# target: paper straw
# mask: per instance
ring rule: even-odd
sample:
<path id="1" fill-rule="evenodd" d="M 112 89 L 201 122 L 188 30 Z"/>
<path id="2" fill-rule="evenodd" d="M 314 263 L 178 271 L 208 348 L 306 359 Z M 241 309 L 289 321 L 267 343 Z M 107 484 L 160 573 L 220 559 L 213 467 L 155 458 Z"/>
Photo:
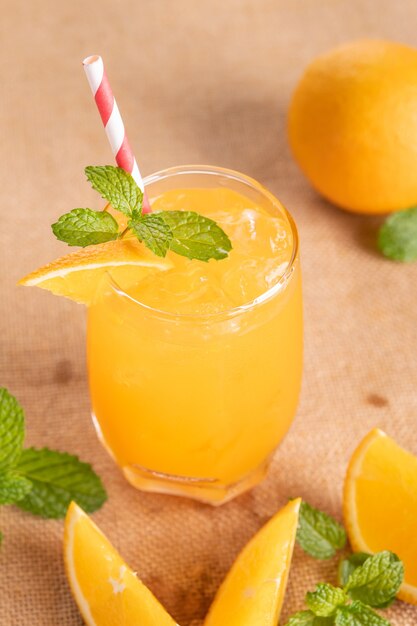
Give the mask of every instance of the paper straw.
<path id="1" fill-rule="evenodd" d="M 122 118 L 105 71 L 102 59 L 99 55 L 93 55 L 84 59 L 83 66 L 105 129 L 106 134 L 116 161 L 117 165 L 131 174 L 137 184 L 144 194 L 143 203 L 143 208 L 144 212 L 150 212 L 150 205 L 145 191 L 142 177 L 140 173 L 138 165 L 127 138 Z"/>

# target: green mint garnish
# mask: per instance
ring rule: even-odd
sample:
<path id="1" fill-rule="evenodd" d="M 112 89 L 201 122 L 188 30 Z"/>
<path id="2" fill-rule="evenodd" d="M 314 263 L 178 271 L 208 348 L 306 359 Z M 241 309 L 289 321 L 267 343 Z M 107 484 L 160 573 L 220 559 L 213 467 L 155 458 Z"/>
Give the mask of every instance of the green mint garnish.
<path id="1" fill-rule="evenodd" d="M 106 211 L 97 212 L 90 209 L 75 209 L 60 217 L 52 227 L 56 237 L 72 246 L 87 246 L 117 239 L 130 230 L 138 239 L 158 256 L 164 257 L 169 250 L 188 258 L 204 261 L 227 258 L 232 246 L 227 234 L 212 220 L 192 211 L 161 211 L 144 215 L 142 211 L 143 194 L 130 174 L 118 167 L 110 166 L 89 166 L 84 170 L 93 187 L 116 209 L 129 217 L 127 228 L 121 234 L 116 220 Z"/>
<path id="2" fill-rule="evenodd" d="M 362 553 L 356 553 L 342 559 L 339 565 L 338 575 L 341 588 L 324 583 L 319 583 L 314 591 L 306 594 L 305 602 L 309 610 L 301 611 L 290 617 L 287 626 L 390 626 L 389 622 L 373 610 L 373 608 L 385 608 L 392 603 L 403 581 L 404 569 L 402 562 L 393 552 L 383 551 L 373 555 Z M 316 558 L 322 559 L 331 557 L 346 544 L 346 534 L 344 528 L 331 517 L 303 501 L 300 510 L 299 526 L 297 532 L 297 541 L 305 551 Z"/>
<path id="3" fill-rule="evenodd" d="M 378 239 L 378 246 L 383 255 L 393 260 L 405 262 L 411 262 L 417 260 L 417 206 L 409 209 L 397 212 L 388 217 L 380 229 Z"/>
<path id="4" fill-rule="evenodd" d="M 402 582 L 404 574 L 404 568 L 402 563 L 394 553 L 387 551 L 382 551 L 372 556 L 364 553 L 354 554 L 344 559 L 339 567 L 339 578 L 344 585 L 342 588 L 323 583 L 318 584 L 314 592 L 307 592 L 305 600 L 309 610 L 298 612 L 290 618 L 286 626 L 324 626 L 328 625 L 345 626 L 390 626 L 388 621 L 375 612 L 372 608 L 385 608 L 391 604 Z M 322 622 L 317 620 L 327 620 Z"/>
<path id="5" fill-rule="evenodd" d="M 141 213 L 142 209 L 143 194 L 131 175 L 121 168 L 112 166 L 86 166 L 85 173 L 93 188 L 99 192 L 101 196 L 109 202 L 113 208 L 121 212 L 130 217 L 133 212 Z"/>
<path id="6" fill-rule="evenodd" d="M 17 461 L 21 453 L 24 439 L 24 413 L 15 397 L 10 394 L 6 389 L 0 387 L 0 472 L 3 472 L 14 465 Z"/>
<path id="7" fill-rule="evenodd" d="M 338 607 L 346 603 L 347 597 L 343 589 L 335 587 L 329 584 L 321 583 L 316 586 L 316 590 L 313 592 L 308 592 L 306 595 L 306 603 L 310 610 L 316 615 L 322 617 L 329 617 L 335 615 Z"/>
<path id="8" fill-rule="evenodd" d="M 88 208 L 77 208 L 61 216 L 56 223 L 52 224 L 52 231 L 57 238 L 71 246 L 76 246 L 85 247 L 90 245 L 104 243 L 118 238 L 119 225 L 113 216 L 106 211 L 94 211 Z"/>
<path id="9" fill-rule="evenodd" d="M 133 230 L 137 237 L 142 242 L 157 255 L 161 257 L 165 257 L 170 245 L 172 238 L 172 233 L 170 227 L 158 213 L 151 213 L 145 215 L 133 218 L 128 223 L 129 228 Z"/>
<path id="10" fill-rule="evenodd" d="M 334 620 L 333 617 L 321 617 L 317 616 L 311 611 L 300 611 L 293 615 L 288 621 L 286 626 L 330 626 L 334 624 Z"/>
<path id="11" fill-rule="evenodd" d="M 326 559 L 331 558 L 335 554 L 337 550 L 342 549 L 346 543 L 346 533 L 343 527 L 329 515 L 311 506 L 307 502 L 303 501 L 300 508 L 299 525 L 297 532 L 297 541 L 305 552 L 317 559 Z"/>
<path id="12" fill-rule="evenodd" d="M 0 505 L 13 504 L 21 500 L 27 495 L 32 488 L 32 483 L 23 476 L 12 470 L 8 470 L 0 475 Z"/>
<path id="13" fill-rule="evenodd" d="M 69 504 L 73 499 L 87 512 L 92 512 L 101 507 L 107 498 L 106 494 L 100 479 L 94 472 L 89 464 L 81 462 L 78 457 L 65 453 L 54 451 L 46 448 L 40 449 L 30 448 L 23 451 L 17 466 L 16 470 L 32 482 L 32 489 L 26 497 L 16 503 L 21 508 L 34 514 L 47 518 L 60 518 L 65 516 Z"/>
<path id="14" fill-rule="evenodd" d="M 33 448 L 23 449 L 24 431 L 24 413 L 16 398 L 5 389 L 0 387 L 0 505 L 15 504 L 25 510 L 46 518 L 57 518 L 65 516 L 70 501 L 74 500 L 88 512 L 93 512 L 103 504 L 107 496 L 100 479 L 88 464 L 79 461 L 77 457 L 64 453 L 53 451 L 46 448 L 39 450 Z M 0 544 L 2 539 L 0 532 Z"/>
<path id="15" fill-rule="evenodd" d="M 370 608 L 359 601 L 355 601 L 349 605 L 338 609 L 334 622 L 335 626 L 390 626 L 389 622 Z"/>
<path id="16" fill-rule="evenodd" d="M 351 573 L 345 586 L 345 590 L 353 600 L 358 600 L 373 607 L 385 607 L 393 600 L 404 578 L 404 566 L 398 557 L 393 553 L 389 551 L 382 551 L 366 559 L 362 565 L 358 567 Z"/>
<path id="17" fill-rule="evenodd" d="M 371 554 L 362 552 L 357 552 L 342 558 L 339 563 L 338 570 L 338 579 L 339 585 L 344 586 L 348 582 L 349 576 L 371 556 Z"/>

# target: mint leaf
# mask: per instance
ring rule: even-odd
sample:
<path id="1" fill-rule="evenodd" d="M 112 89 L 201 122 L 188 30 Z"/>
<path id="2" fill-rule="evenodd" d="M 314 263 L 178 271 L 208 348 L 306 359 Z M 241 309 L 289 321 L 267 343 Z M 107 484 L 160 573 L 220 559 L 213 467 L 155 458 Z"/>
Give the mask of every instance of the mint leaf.
<path id="1" fill-rule="evenodd" d="M 346 534 L 344 528 L 335 520 L 327 514 L 313 507 L 303 500 L 300 507 L 299 524 L 296 537 L 299 544 L 305 552 L 317 559 L 327 559 L 333 556 L 337 550 L 343 548 L 346 543 Z"/>
<path id="2" fill-rule="evenodd" d="M 372 554 L 362 552 L 358 552 L 349 555 L 341 559 L 339 563 L 338 570 L 338 581 L 341 586 L 345 586 L 350 576 L 355 569 L 363 564 Z"/>
<path id="3" fill-rule="evenodd" d="M 351 573 L 345 587 L 345 591 L 349 594 L 352 599 L 357 600 L 374 607 L 380 607 L 385 605 L 394 598 L 403 580 L 404 574 L 404 566 L 398 557 L 393 553 L 389 551 L 382 551 L 370 557 L 360 566 Z"/>
<path id="4" fill-rule="evenodd" d="M 130 217 L 134 211 L 141 213 L 142 206 L 143 194 L 131 175 L 121 168 L 108 165 L 106 166 L 89 166 L 85 168 L 85 173 L 93 188 L 99 192 L 101 196 L 109 202 L 113 208 Z"/>
<path id="5" fill-rule="evenodd" d="M 339 608 L 335 618 L 335 626 L 390 626 L 389 622 L 379 615 L 369 607 L 363 604 L 359 601 L 354 601 L 350 605 Z"/>
<path id="6" fill-rule="evenodd" d="M 17 506 L 34 514 L 47 518 L 60 518 L 65 516 L 69 504 L 73 499 L 87 512 L 92 512 L 100 508 L 107 498 L 107 496 L 100 479 L 95 473 L 89 464 L 81 462 L 77 457 L 69 454 L 53 451 L 46 448 L 40 449 L 30 448 L 24 450 L 17 466 L 17 471 L 32 482 L 33 488 L 23 499 L 17 502 Z"/>
<path id="7" fill-rule="evenodd" d="M 160 215 L 149 213 L 141 217 L 129 220 L 128 227 L 132 229 L 140 241 L 143 241 L 144 244 L 157 255 L 161 257 L 165 257 L 170 245 L 172 238 L 172 233 L 170 228 Z"/>
<path id="8" fill-rule="evenodd" d="M 11 470 L 10 470 L 0 474 L 0 505 L 8 504 L 12 504 L 20 500 L 28 494 L 32 488 L 32 483 L 24 477 Z"/>
<path id="9" fill-rule="evenodd" d="M 61 216 L 51 227 L 54 234 L 58 239 L 65 242 L 71 246 L 79 246 L 84 247 L 89 245 L 102 243 L 117 239 L 119 226 L 117 222 L 111 214 L 106 211 L 97 212 L 87 208 L 77 208 Z"/>
<path id="10" fill-rule="evenodd" d="M 288 623 L 284 626 L 330 626 L 334 624 L 334 620 L 333 617 L 322 617 L 316 616 L 313 612 L 308 610 L 309 611 L 302 611 L 298 612 L 289 618 Z"/>
<path id="11" fill-rule="evenodd" d="M 417 260 L 417 206 L 409 209 L 397 212 L 388 217 L 385 222 L 380 228 L 378 238 L 378 246 L 383 255 L 393 260 L 405 262 L 409 262 Z"/>
<path id="12" fill-rule="evenodd" d="M 163 211 L 149 215 L 142 215 L 143 194 L 131 175 L 121 168 L 112 166 L 87 166 L 84 172 L 92 185 L 113 207 L 129 217 L 128 226 L 143 243 L 158 256 L 164 257 L 169 249 L 178 254 L 191 259 L 198 259 L 203 261 L 226 258 L 232 247 L 230 240 L 224 231 L 213 220 L 191 211 Z M 107 211 L 97 212 L 88 209 L 76 209 L 60 217 L 58 221 L 51 226 L 56 237 L 72 246 L 86 246 L 118 239 L 118 223 Z"/>
<path id="13" fill-rule="evenodd" d="M 197 213 L 190 211 L 162 211 L 154 214 L 161 217 L 169 227 L 172 233 L 172 238 L 170 244 L 170 249 L 176 253 L 191 259 L 195 259 L 207 261 L 213 258 L 219 260 L 227 257 L 229 252 L 232 248 L 230 240 L 224 231 L 212 220 Z"/>
<path id="14" fill-rule="evenodd" d="M 15 397 L 8 392 L 5 388 L 0 387 L 0 472 L 2 472 L 16 463 L 21 453 L 24 437 L 24 415 L 23 410 Z"/>
<path id="15" fill-rule="evenodd" d="M 325 583 L 319 583 L 314 592 L 308 592 L 306 595 L 306 603 L 309 608 L 316 616 L 327 617 L 334 615 L 338 606 L 343 605 L 347 599 L 345 592 L 341 589 Z"/>

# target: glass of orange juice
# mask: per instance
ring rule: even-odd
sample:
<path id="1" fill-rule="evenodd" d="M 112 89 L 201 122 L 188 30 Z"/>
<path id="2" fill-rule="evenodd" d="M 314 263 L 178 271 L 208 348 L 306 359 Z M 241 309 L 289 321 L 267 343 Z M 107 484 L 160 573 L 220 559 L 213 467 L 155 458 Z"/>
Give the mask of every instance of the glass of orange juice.
<path id="1" fill-rule="evenodd" d="M 233 247 L 227 259 L 205 263 L 168 253 L 172 266 L 166 271 L 156 271 L 128 289 L 108 275 L 88 313 L 88 367 L 93 419 L 100 438 L 131 484 L 143 490 L 184 495 L 214 504 L 220 504 L 258 483 L 264 476 L 273 452 L 286 433 L 294 416 L 299 394 L 302 365 L 302 313 L 301 282 L 297 231 L 292 218 L 275 196 L 256 181 L 237 172 L 209 166 L 189 166 L 169 169 L 149 176 L 144 182 L 154 210 L 192 210 L 214 219 L 230 237 Z"/>

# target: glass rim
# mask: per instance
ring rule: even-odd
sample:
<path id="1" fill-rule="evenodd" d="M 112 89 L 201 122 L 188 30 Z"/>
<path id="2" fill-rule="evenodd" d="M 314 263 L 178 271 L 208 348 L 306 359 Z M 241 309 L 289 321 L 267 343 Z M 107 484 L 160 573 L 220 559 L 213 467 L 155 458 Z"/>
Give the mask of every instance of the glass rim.
<path id="1" fill-rule="evenodd" d="M 232 317 L 243 314 L 254 309 L 271 300 L 284 289 L 291 278 L 298 255 L 299 245 L 298 231 L 295 222 L 290 213 L 275 195 L 255 179 L 238 171 L 222 167 L 207 165 L 181 165 L 163 169 L 151 174 L 143 179 L 144 186 L 175 176 L 195 174 L 220 175 L 245 184 L 261 193 L 265 197 L 285 215 L 291 230 L 293 244 L 291 257 L 285 271 L 277 282 L 271 287 L 258 296 L 247 303 L 215 312 L 203 313 L 182 313 L 172 312 L 150 306 L 135 298 L 122 288 L 112 276 L 108 273 L 109 282 L 112 289 L 119 295 L 126 298 L 131 302 L 148 312 L 160 317 L 167 319 L 195 320 L 206 321 Z"/>

